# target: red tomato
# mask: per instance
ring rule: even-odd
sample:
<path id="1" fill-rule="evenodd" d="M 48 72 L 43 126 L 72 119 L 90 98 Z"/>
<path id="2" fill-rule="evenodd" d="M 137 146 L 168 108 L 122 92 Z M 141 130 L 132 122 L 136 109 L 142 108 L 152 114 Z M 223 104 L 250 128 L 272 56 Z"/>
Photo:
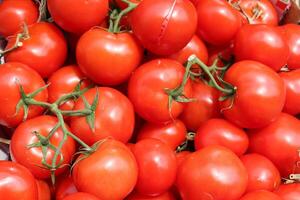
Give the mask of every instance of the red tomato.
<path id="1" fill-rule="evenodd" d="M 246 189 L 247 185 L 247 171 L 238 157 L 231 151 L 225 147 L 217 146 L 210 146 L 193 153 L 186 158 L 184 162 L 179 167 L 177 174 L 177 180 L 176 185 L 180 193 L 183 200 L 196 200 L 203 199 L 226 200 L 235 200 L 242 196 Z"/>
<path id="2" fill-rule="evenodd" d="M 95 112 L 95 116 L 94 131 L 87 122 L 86 117 L 72 117 L 70 123 L 71 128 L 72 132 L 85 142 L 90 145 L 91 145 L 100 140 L 109 137 L 111 137 L 124 143 L 128 142 L 132 135 L 134 127 L 134 112 L 133 107 L 130 101 L 123 94 L 116 90 L 112 88 L 104 87 L 100 87 L 96 88 L 93 88 L 89 90 L 83 95 L 91 105 L 96 97 L 98 91 L 99 96 L 99 100 Z M 75 105 L 74 110 L 80 110 L 85 108 L 84 102 L 81 96 L 78 100 Z"/>
<path id="3" fill-rule="evenodd" d="M 284 81 L 285 82 L 286 90 L 286 98 L 285 105 L 283 109 L 283 111 L 292 115 L 295 115 L 300 113 L 300 103 L 299 105 L 300 97 L 300 68 L 299 70 L 295 70 L 288 72 L 283 72 L 279 74 Z"/>
<path id="4" fill-rule="evenodd" d="M 230 61 L 232 59 L 233 53 L 233 45 L 232 43 L 228 46 L 209 46 L 208 48 L 209 54 L 208 65 L 212 65 L 216 59 L 220 57 L 226 61 Z M 219 68 L 224 66 L 224 62 L 223 64 L 222 60 L 219 60 L 217 64 Z"/>
<path id="5" fill-rule="evenodd" d="M 38 192 L 38 200 L 51 200 L 51 192 L 48 184 L 44 181 L 40 180 L 36 180 Z"/>
<path id="6" fill-rule="evenodd" d="M 9 62 L 0 66 L 0 106 L 0 124 L 9 127 L 14 127 L 21 123 L 23 119 L 24 115 L 24 110 L 22 106 L 16 114 L 16 107 L 21 98 L 20 91 L 20 85 L 22 85 L 26 94 L 29 94 L 46 85 L 43 80 L 38 73 L 31 69 L 27 66 L 21 63 L 13 62 Z M 44 109 L 40 107 L 36 106 L 29 106 L 28 115 L 28 119 L 40 115 Z M 48 97 L 47 88 L 34 97 L 35 100 L 40 101 L 47 101 Z"/>
<path id="7" fill-rule="evenodd" d="M 177 166 L 180 166 L 183 162 L 184 164 L 185 159 L 193 152 L 187 151 L 182 151 L 177 153 L 176 154 Z"/>
<path id="8" fill-rule="evenodd" d="M 282 113 L 274 122 L 267 126 L 263 128 L 255 130 L 250 131 L 250 151 L 261 154 L 265 156 L 271 160 L 276 166 L 280 172 L 282 177 L 286 177 L 290 174 L 295 173 L 300 173 L 300 169 L 299 165 L 300 161 L 299 153 L 300 139 L 300 123 L 298 119 L 288 114 Z"/>
<path id="9" fill-rule="evenodd" d="M 292 184 L 288 184 L 284 185 L 285 184 L 280 185 L 277 191 L 274 192 L 282 198 L 282 200 L 298 200 L 300 195 L 300 183 L 296 183 Z"/>
<path id="10" fill-rule="evenodd" d="M 14 162 L 6 161 L 0 161 L 0 195 L 3 199 L 4 196 L 6 200 L 39 200 L 38 197 L 38 192 L 36 183 L 35 179 L 28 169 L 27 169 L 23 166 Z"/>
<path id="11" fill-rule="evenodd" d="M 246 168 L 248 172 L 248 181 L 247 192 L 250 192 L 258 190 L 265 190 L 272 191 L 276 190 L 279 186 L 281 182 L 281 179 L 279 171 L 271 161 L 265 157 L 259 154 L 246 154 L 240 158 Z"/>
<path id="12" fill-rule="evenodd" d="M 239 200 L 282 200 L 282 198 L 281 198 L 277 195 L 271 192 L 264 190 L 260 190 L 256 191 L 248 193 Z"/>
<path id="13" fill-rule="evenodd" d="M 144 125 L 139 132 L 137 138 L 138 136 L 137 141 L 139 141 L 143 139 L 150 138 L 157 139 L 167 144 L 170 148 L 174 150 L 181 144 L 185 141 L 187 132 L 185 125 L 180 120 L 176 120 L 172 122 L 170 122 L 167 124 L 156 124 L 148 123 L 144 124 Z"/>
<path id="14" fill-rule="evenodd" d="M 62 199 L 65 200 L 84 200 L 82 199 L 87 200 L 100 200 L 99 198 L 95 197 L 95 196 L 88 193 L 78 192 L 79 193 L 75 193 L 68 196 Z"/>
<path id="15" fill-rule="evenodd" d="M 284 105 L 286 92 L 283 80 L 282 80 L 278 74 L 265 65 L 255 61 L 240 61 L 231 66 L 225 75 L 225 81 L 237 87 L 237 90 L 233 98 L 228 98 L 226 101 L 222 102 L 223 115 L 230 121 L 238 125 L 243 128 L 260 128 L 266 126 L 277 118 L 280 114 Z"/>
<path id="16" fill-rule="evenodd" d="M 108 13 L 109 7 L 108 0 L 91 0 L 87 1 L 85 0 L 79 0 L 75 1 L 71 0 L 63 0 L 65 1 L 57 0 L 48 0 L 47 3 L 50 14 L 54 21 L 63 29 L 67 31 L 72 33 L 81 34 L 88 30 L 94 26 L 100 25 L 104 20 Z"/>
<path id="17" fill-rule="evenodd" d="M 28 146 L 35 143 L 39 142 L 38 137 L 34 133 L 36 132 L 45 137 L 49 135 L 50 131 L 55 127 L 58 122 L 56 117 L 44 115 L 26 121 L 19 125 L 16 129 L 12 137 L 10 147 L 12 159 L 17 162 L 28 168 L 33 174 L 36 178 L 43 179 L 49 178 L 51 174 L 50 170 L 41 167 L 43 158 L 42 147 L 35 147 L 29 148 Z M 61 156 L 63 156 L 63 160 L 62 167 L 56 170 L 55 174 L 57 175 L 62 173 L 68 168 L 65 166 L 69 164 L 76 149 L 75 142 L 71 137 L 68 137 L 63 146 L 61 150 L 61 155 L 59 155 L 56 163 L 60 163 Z M 45 141 L 44 147 L 47 147 L 47 145 L 52 144 L 53 146 L 58 147 L 59 143 L 63 140 L 63 133 L 60 127 L 51 137 L 48 144 Z M 46 150 L 46 159 L 47 164 L 51 165 L 53 157 L 55 153 L 52 149 L 48 148 Z"/>
<path id="18" fill-rule="evenodd" d="M 142 195 L 135 192 L 134 192 L 128 196 L 125 200 L 175 200 L 175 199 L 174 195 L 170 192 L 167 192 L 162 194 L 158 196 L 153 197 L 147 196 Z"/>
<path id="19" fill-rule="evenodd" d="M 253 60 L 258 61 L 270 67 L 276 71 L 279 71 L 287 62 L 289 54 L 289 48 L 287 44 L 284 39 L 284 38 L 279 29 L 270 25 L 244 25 L 240 30 L 237 35 L 235 39 L 234 48 L 234 52 L 235 56 L 238 61 L 243 60 Z"/>
<path id="20" fill-rule="evenodd" d="M 230 43 L 234 38 L 236 34 L 242 25 L 242 21 L 239 13 L 233 8 L 224 0 L 199 0 L 197 6 L 198 20 L 198 24 L 197 33 L 203 40 L 211 44 L 219 46 L 220 45 L 225 45 Z"/>
<path id="21" fill-rule="evenodd" d="M 195 33 L 197 24 L 197 15 L 196 10 L 192 3 L 188 0 L 143 0 L 138 6 L 130 15 L 130 21 L 133 32 L 141 42 L 144 47 L 155 54 L 160 55 L 169 55 L 177 52 L 186 46 L 192 38 Z"/>
<path id="22" fill-rule="evenodd" d="M 244 130 L 227 121 L 223 119 L 210 119 L 202 124 L 197 131 L 194 141 L 196 150 L 198 150 L 207 146 L 214 145 L 218 145 L 226 147 L 234 152 L 238 156 L 242 156 L 246 151 L 248 149 L 249 141 L 248 137 Z"/>
<path id="23" fill-rule="evenodd" d="M 138 175 L 138 171 L 137 164 L 133 155 L 129 148 L 122 143 L 115 140 L 110 139 L 106 139 L 99 143 L 97 150 L 93 153 L 77 163 L 74 168 L 72 174 L 74 182 L 79 191 L 86 192 L 92 194 L 96 196 L 102 200 L 120 200 L 125 198 L 133 189 L 136 183 Z"/>
<path id="24" fill-rule="evenodd" d="M 67 45 L 64 37 L 61 31 L 52 24 L 44 22 L 40 22 L 32 25 L 28 27 L 29 31 L 29 38 L 22 41 L 22 46 L 7 54 L 6 54 L 5 58 L 7 62 L 15 61 L 16 62 L 20 62 L 26 64 L 35 70 L 44 78 L 48 77 L 61 66 L 64 62 L 66 58 L 67 54 Z M 8 40 L 8 44 L 6 48 L 10 48 L 15 42 L 15 37 L 10 37 Z"/>
<path id="25" fill-rule="evenodd" d="M 139 65 L 143 55 L 143 52 L 141 47 L 135 38 L 129 33 L 111 33 L 105 30 L 99 28 L 95 28 L 85 33 L 80 39 L 77 45 L 76 52 L 77 61 L 81 69 L 90 79 L 99 84 L 106 85 L 117 85 L 122 83 L 126 81 L 130 76 L 133 70 Z"/>
<path id="26" fill-rule="evenodd" d="M 71 194 L 76 193 L 77 193 L 77 190 L 74 184 L 72 177 L 68 176 L 64 177 L 61 178 L 63 179 L 59 179 L 56 186 L 55 191 L 55 199 L 58 200 L 63 200 L 63 198 Z"/>
<path id="27" fill-rule="evenodd" d="M 154 123 L 165 123 L 169 122 L 178 117 L 183 110 L 185 104 L 173 100 L 169 109 L 169 97 L 165 90 L 166 89 L 174 89 L 180 85 L 183 80 L 185 69 L 179 62 L 169 59 L 157 59 L 146 63 L 139 67 L 132 75 L 129 82 L 128 91 L 128 96 L 134 106 L 136 112 L 142 117 L 148 121 Z M 191 85 L 189 79 L 184 88 L 183 93 L 186 97 L 191 97 Z"/>
<path id="28" fill-rule="evenodd" d="M 139 170 L 138 179 L 137 183 L 135 187 L 138 193 L 149 196 L 157 196 L 162 194 L 166 192 L 170 189 L 174 182 L 176 177 L 176 173 L 177 167 L 175 154 L 169 146 L 162 142 L 156 139 L 145 139 L 136 143 L 133 149 L 133 152 L 137 161 Z"/>
<path id="29" fill-rule="evenodd" d="M 6 37 L 14 34 L 19 31 L 21 26 L 25 23 L 28 25 L 30 25 L 34 23 L 38 20 L 39 14 L 37 6 L 36 6 L 32 0 L 4 0 L 0 2 L 0 35 Z"/>

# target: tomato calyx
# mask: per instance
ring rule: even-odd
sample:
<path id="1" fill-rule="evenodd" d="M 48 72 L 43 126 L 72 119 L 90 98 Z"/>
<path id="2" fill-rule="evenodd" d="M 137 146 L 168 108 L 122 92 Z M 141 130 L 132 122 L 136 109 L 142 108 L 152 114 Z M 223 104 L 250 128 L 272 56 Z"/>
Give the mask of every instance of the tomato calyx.
<path id="1" fill-rule="evenodd" d="M 179 152 L 187 150 L 188 147 L 190 142 L 194 141 L 194 140 L 196 133 L 194 132 L 188 132 L 186 135 L 186 137 L 185 141 L 176 148 L 176 153 L 180 153 Z"/>

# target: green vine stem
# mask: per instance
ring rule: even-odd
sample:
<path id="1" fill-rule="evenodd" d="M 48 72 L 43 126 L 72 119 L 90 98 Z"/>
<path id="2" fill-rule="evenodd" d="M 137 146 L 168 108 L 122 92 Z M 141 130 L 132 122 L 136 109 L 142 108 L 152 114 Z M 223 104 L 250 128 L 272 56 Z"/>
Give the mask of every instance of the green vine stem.
<path id="1" fill-rule="evenodd" d="M 35 2 L 39 4 L 39 15 L 38 22 L 43 21 L 45 21 L 47 18 L 47 0 L 35 0 Z"/>

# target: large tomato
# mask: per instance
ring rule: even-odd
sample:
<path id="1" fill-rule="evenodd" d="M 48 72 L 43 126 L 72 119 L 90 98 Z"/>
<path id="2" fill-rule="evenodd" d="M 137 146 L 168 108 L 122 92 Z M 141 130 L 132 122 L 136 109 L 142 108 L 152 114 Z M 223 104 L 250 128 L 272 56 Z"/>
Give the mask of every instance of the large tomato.
<path id="1" fill-rule="evenodd" d="M 55 186 L 55 199 L 58 200 L 63 200 L 63 198 L 71 194 L 76 193 L 77 193 L 77 190 L 74 184 L 73 180 L 71 176 L 62 176 L 60 177 L 59 177 L 57 182 Z"/>
<path id="2" fill-rule="evenodd" d="M 108 0 L 88 0 L 90 1 L 82 0 L 75 0 L 77 1 L 69 0 L 63 0 L 65 1 L 57 0 L 48 0 L 47 3 L 50 14 L 54 21 L 62 28 L 67 31 L 72 33 L 81 34 L 88 30 L 94 26 L 99 26 L 104 20 L 108 13 L 109 8 L 108 4 Z"/>
<path id="3" fill-rule="evenodd" d="M 6 161 L 0 161 L 0 197 L 9 200 L 39 200 L 38 197 L 38 192 L 36 183 L 35 179 L 28 169 L 27 169 L 23 166 L 14 162 Z"/>
<path id="4" fill-rule="evenodd" d="M 0 3 L 0 35 L 5 37 L 10 36 L 14 34 L 19 31 L 21 26 L 25 23 L 28 25 L 30 25 L 34 23 L 38 20 L 39 15 L 37 6 L 36 6 L 32 0 L 5 0 L 1 2 Z"/>
<path id="5" fill-rule="evenodd" d="M 280 187 L 274 192 L 282 198 L 282 200 L 298 200 L 300 196 L 300 183 L 295 183 L 293 184 L 284 184 L 280 185 Z"/>
<path id="6" fill-rule="evenodd" d="M 283 80 L 281 79 L 279 75 L 270 68 L 265 65 L 255 61 L 240 61 L 231 66 L 229 70 L 226 72 L 224 80 L 231 84 L 237 88 L 236 92 L 232 98 L 228 98 L 227 100 L 222 102 L 223 113 L 226 118 L 232 122 L 243 128 L 260 128 L 267 125 L 276 119 L 280 114 L 284 105 L 286 92 Z"/>
<path id="7" fill-rule="evenodd" d="M 276 166 L 280 170 L 281 176 L 286 177 L 293 173 L 300 173 L 300 159 L 299 155 L 300 137 L 300 121 L 296 118 L 288 114 L 282 113 L 276 120 L 269 125 L 263 128 L 255 130 L 250 131 L 250 151 L 261 154 L 265 156 L 271 160 Z"/>
<path id="8" fill-rule="evenodd" d="M 95 196 L 88 193 L 78 192 L 79 193 L 75 193 L 65 197 L 65 198 L 62 199 L 65 200 L 84 200 L 82 199 L 87 200 L 101 200 Z"/>
<path id="9" fill-rule="evenodd" d="M 94 128 L 89 125 L 85 116 L 79 117 L 71 117 L 70 125 L 72 132 L 85 142 L 90 145 L 91 145 L 100 140 L 108 137 L 112 137 L 115 139 L 125 143 L 131 138 L 133 132 L 134 126 L 134 112 L 133 107 L 131 103 L 128 98 L 118 91 L 112 88 L 104 87 L 97 87 L 89 90 L 83 95 L 91 106 L 98 93 L 99 100 L 94 113 L 95 114 L 94 121 Z M 80 110 L 85 109 L 85 104 L 82 97 L 78 99 L 75 105 L 74 110 Z"/>
<path id="10" fill-rule="evenodd" d="M 278 28 L 270 25 L 244 25 L 240 30 L 237 35 L 235 39 L 234 48 L 234 52 L 235 56 L 238 61 L 243 60 L 253 60 L 258 61 L 270 67 L 276 71 L 278 71 L 287 63 L 289 55 L 289 48 L 282 34 Z"/>
<path id="11" fill-rule="evenodd" d="M 75 164 L 72 174 L 73 179 L 77 189 L 80 191 L 85 192 L 92 194 L 96 196 L 102 200 L 120 200 L 125 198 L 133 189 L 136 183 L 138 175 L 138 170 L 136 161 L 132 153 L 129 148 L 122 143 L 112 139 L 108 139 L 100 142 L 96 151 L 84 158 L 79 157 L 80 160 Z"/>
<path id="12" fill-rule="evenodd" d="M 53 24 L 44 22 L 39 22 L 41 23 L 36 23 L 28 27 L 28 38 L 22 40 L 22 46 L 18 48 L 7 54 L 6 54 L 5 58 L 7 62 L 14 61 L 23 63 L 27 65 L 35 70 L 44 78 L 48 77 L 62 65 L 65 61 L 67 54 L 67 45 L 64 37 L 61 31 Z M 16 37 L 10 37 L 8 40 L 8 44 L 6 48 L 10 48 L 15 42 Z"/>
<path id="13" fill-rule="evenodd" d="M 179 87 L 184 77 L 185 69 L 179 62 L 169 59 L 157 59 L 146 63 L 139 67 L 132 75 L 129 82 L 128 91 L 128 95 L 134 106 L 135 110 L 139 115 L 145 119 L 150 122 L 157 123 L 165 123 L 171 121 L 176 118 L 180 115 L 184 108 L 184 103 L 181 103 L 174 100 L 169 105 L 169 96 L 165 90 L 168 89 L 174 89 Z M 183 95 L 187 97 L 191 97 L 191 85 L 189 79 L 183 90 Z"/>
<path id="14" fill-rule="evenodd" d="M 239 200 L 282 200 L 282 198 L 281 198 L 277 195 L 269 191 L 263 190 L 257 190 L 259 191 L 255 191 L 248 193 Z"/>
<path id="15" fill-rule="evenodd" d="M 24 115 L 24 110 L 22 106 L 18 112 L 17 111 L 16 107 L 21 98 L 20 89 L 20 85 L 22 85 L 26 94 L 31 93 L 46 85 L 43 80 L 38 73 L 28 67 L 28 66 L 21 63 L 13 62 L 9 62 L 0 66 L 0 106 L 0 124 L 9 127 L 14 127 L 21 123 L 23 119 Z M 43 108 L 36 106 L 29 106 L 28 114 L 28 118 L 35 117 L 43 112 Z M 48 97 L 47 88 L 35 96 L 34 99 L 38 101 L 47 101 Z"/>
<path id="16" fill-rule="evenodd" d="M 46 148 L 46 154 L 45 160 L 47 164 L 51 165 L 55 152 L 49 147 L 52 145 L 57 148 L 59 144 L 63 139 L 64 135 L 60 127 L 50 138 L 48 142 L 40 140 L 36 134 L 38 134 L 42 137 L 47 137 L 52 129 L 56 126 L 58 122 L 57 118 L 52 116 L 44 115 L 26 121 L 19 125 L 14 132 L 11 141 L 10 149 L 11 153 L 12 159 L 17 162 L 28 168 L 36 178 L 44 179 L 49 178 L 51 174 L 50 170 L 46 169 L 42 164 L 43 156 L 43 149 Z M 62 166 L 56 170 L 55 174 L 57 175 L 62 173 L 68 168 L 65 166 L 69 164 L 76 149 L 76 145 L 74 140 L 70 137 L 68 137 L 63 145 L 59 155 L 55 163 L 60 163 L 62 157 L 63 159 Z M 34 144 L 38 144 L 40 141 L 40 146 L 28 147 Z"/>
<path id="17" fill-rule="evenodd" d="M 133 32 L 141 42 L 144 47 L 153 53 L 159 55 L 169 55 L 174 53 L 185 47 L 192 38 L 195 33 L 197 24 L 197 15 L 196 10 L 192 3 L 188 0 L 143 0 L 130 15 L 130 21 Z"/>
<path id="18" fill-rule="evenodd" d="M 183 163 L 179 166 L 176 185 L 180 193 L 183 200 L 196 200 L 203 199 L 226 200 L 235 200 L 242 196 L 246 189 L 247 185 L 247 171 L 238 157 L 231 151 L 225 147 L 217 146 L 210 146 L 193 153 L 186 158 Z"/>
<path id="19" fill-rule="evenodd" d="M 143 55 L 143 52 L 141 47 L 133 35 L 129 33 L 112 33 L 107 31 L 100 28 L 94 28 L 83 35 L 80 39 L 77 45 L 76 52 L 77 61 L 81 69 L 90 79 L 99 84 L 106 85 L 117 85 L 122 83 L 126 81 L 130 76 L 133 70 L 139 65 Z"/>
<path id="20" fill-rule="evenodd" d="M 155 197 L 147 196 L 142 195 L 135 192 L 134 192 L 128 196 L 125 200 L 175 200 L 175 199 L 174 195 L 170 192 L 167 192 Z"/>

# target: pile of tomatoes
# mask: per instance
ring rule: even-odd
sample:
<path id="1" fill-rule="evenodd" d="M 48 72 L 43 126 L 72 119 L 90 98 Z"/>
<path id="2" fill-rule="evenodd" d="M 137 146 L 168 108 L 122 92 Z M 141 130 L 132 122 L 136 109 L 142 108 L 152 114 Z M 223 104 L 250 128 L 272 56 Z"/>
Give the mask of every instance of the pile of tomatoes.
<path id="1" fill-rule="evenodd" d="M 300 200 L 300 123 L 299 119 L 300 109 L 300 26 L 295 24 L 280 25 L 280 17 L 269 0 L 21 0 L 1 0 L 0 5 L 0 59 L 0 118 L 1 132 L 0 145 L 3 155 L 0 162 L 0 199 L 15 200 L 181 200 Z"/>

